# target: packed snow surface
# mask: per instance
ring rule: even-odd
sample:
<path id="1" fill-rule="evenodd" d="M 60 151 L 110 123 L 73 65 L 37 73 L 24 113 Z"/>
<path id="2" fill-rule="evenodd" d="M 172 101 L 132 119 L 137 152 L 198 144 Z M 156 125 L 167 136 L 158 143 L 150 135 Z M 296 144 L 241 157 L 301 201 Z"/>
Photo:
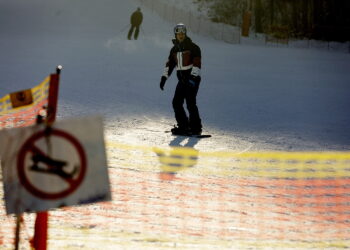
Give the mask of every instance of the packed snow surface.
<path id="1" fill-rule="evenodd" d="M 39 83 L 61 63 L 64 67 L 62 71 L 59 98 L 58 119 L 99 113 L 104 116 L 106 139 L 128 144 L 168 146 L 174 138 L 164 131 L 170 129 L 175 123 L 171 102 L 177 81 L 174 72 L 167 82 L 164 91 L 159 90 L 159 83 L 172 43 L 174 24 L 166 22 L 146 8 L 142 8 L 144 17 L 139 40 L 126 40 L 130 15 L 140 3 L 121 0 L 63 0 L 59 1 L 29 0 L 0 1 L 0 46 L 1 50 L 0 65 L 0 96 L 15 91 L 33 87 Z M 350 54 L 308 49 L 279 48 L 262 46 L 234 45 L 189 33 L 190 38 L 202 48 L 202 80 L 197 99 L 205 134 L 212 134 L 213 138 L 198 140 L 194 148 L 205 151 L 264 151 L 268 150 L 287 151 L 319 151 L 350 150 L 350 100 L 349 96 L 350 90 Z"/>

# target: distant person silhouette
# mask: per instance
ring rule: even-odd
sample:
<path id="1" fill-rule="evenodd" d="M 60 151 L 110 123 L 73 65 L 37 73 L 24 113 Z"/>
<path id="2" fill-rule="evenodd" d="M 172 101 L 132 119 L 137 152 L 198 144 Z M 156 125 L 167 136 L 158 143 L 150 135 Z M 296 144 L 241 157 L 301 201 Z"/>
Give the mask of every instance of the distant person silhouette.
<path id="1" fill-rule="evenodd" d="M 128 33 L 128 39 L 131 40 L 132 35 L 135 29 L 134 38 L 136 40 L 137 40 L 139 33 L 140 26 L 143 20 L 143 15 L 140 8 L 138 7 L 136 11 L 133 12 L 130 18 L 131 25 L 130 29 Z"/>

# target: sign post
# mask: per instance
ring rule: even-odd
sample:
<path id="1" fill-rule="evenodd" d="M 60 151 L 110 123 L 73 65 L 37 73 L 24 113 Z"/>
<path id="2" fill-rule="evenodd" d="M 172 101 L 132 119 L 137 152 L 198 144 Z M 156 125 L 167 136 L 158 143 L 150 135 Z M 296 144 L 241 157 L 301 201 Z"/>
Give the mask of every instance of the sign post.
<path id="1" fill-rule="evenodd" d="M 58 98 L 59 80 L 60 73 L 62 69 L 61 65 L 56 66 L 56 74 L 51 74 L 50 77 L 49 95 L 48 99 L 47 116 L 45 123 L 49 126 L 54 123 L 55 119 L 56 119 L 57 105 Z M 48 219 L 48 214 L 47 210 L 42 212 L 38 212 L 35 222 L 35 230 L 33 240 L 33 246 L 35 250 L 47 250 L 47 241 Z"/>
<path id="2" fill-rule="evenodd" d="M 26 212 L 36 212 L 35 232 L 32 244 L 34 249 L 46 249 L 48 216 L 48 210 L 64 206 L 81 205 L 111 200 L 105 148 L 102 117 L 98 116 L 87 117 L 65 120 L 56 122 L 50 126 L 44 123 L 31 126 L 0 131 L 0 146 L 6 142 L 7 146 L 2 155 L 2 169 L 5 194 L 5 201 L 7 214 L 20 214 Z"/>
<path id="3" fill-rule="evenodd" d="M 25 212 L 36 212 L 36 218 L 34 228 L 34 236 L 30 243 L 35 250 L 47 250 L 49 209 L 58 208 L 63 206 L 80 205 L 111 200 L 104 139 L 103 122 L 101 116 L 94 116 L 55 122 L 58 96 L 59 74 L 62 68 L 58 66 L 56 74 L 52 74 L 49 79 L 50 83 L 46 115 L 38 114 L 36 125 L 0 130 L 0 147 L 2 174 L 4 187 L 6 210 L 7 214 L 17 214 L 15 250 L 19 245 L 20 226 L 22 218 L 21 214 Z M 15 94 L 16 99 L 21 100 L 26 104 L 28 100 L 26 92 L 19 92 Z"/>

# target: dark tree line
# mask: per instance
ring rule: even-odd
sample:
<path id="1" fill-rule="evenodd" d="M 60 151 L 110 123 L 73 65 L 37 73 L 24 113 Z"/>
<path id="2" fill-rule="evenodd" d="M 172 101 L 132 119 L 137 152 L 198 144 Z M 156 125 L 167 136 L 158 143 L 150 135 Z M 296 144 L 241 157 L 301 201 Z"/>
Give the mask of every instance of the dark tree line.
<path id="1" fill-rule="evenodd" d="M 194 0 L 202 7 L 207 7 L 209 16 L 213 21 L 218 22 L 235 25 L 241 25 L 243 14 L 251 11 L 253 28 L 259 33 L 266 33 L 278 37 L 306 38 L 323 40 L 346 41 L 350 41 L 350 0 Z"/>

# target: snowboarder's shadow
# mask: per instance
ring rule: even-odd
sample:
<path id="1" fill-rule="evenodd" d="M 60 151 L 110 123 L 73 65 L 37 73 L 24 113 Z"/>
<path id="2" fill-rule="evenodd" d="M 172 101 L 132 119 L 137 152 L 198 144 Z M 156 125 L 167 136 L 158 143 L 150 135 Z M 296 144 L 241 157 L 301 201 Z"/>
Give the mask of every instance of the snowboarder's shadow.
<path id="1" fill-rule="evenodd" d="M 197 163 L 198 159 L 199 151 L 193 147 L 198 143 L 199 139 L 197 138 L 187 138 L 182 136 L 178 136 L 170 142 L 169 145 L 171 147 L 170 151 L 166 152 L 165 150 L 156 148 L 153 149 L 156 154 L 157 154 L 160 165 L 160 173 L 159 175 L 161 180 L 173 180 L 178 172 L 189 168 L 193 168 Z M 186 140 L 188 141 L 183 145 L 181 143 Z"/>
<path id="2" fill-rule="evenodd" d="M 197 138 L 192 137 L 176 136 L 169 144 L 169 146 L 174 147 L 181 147 L 190 148 L 194 148 L 194 146 L 198 143 L 199 139 Z M 186 140 L 186 139 L 188 140 L 186 144 L 182 145 L 181 144 L 182 142 Z"/>

